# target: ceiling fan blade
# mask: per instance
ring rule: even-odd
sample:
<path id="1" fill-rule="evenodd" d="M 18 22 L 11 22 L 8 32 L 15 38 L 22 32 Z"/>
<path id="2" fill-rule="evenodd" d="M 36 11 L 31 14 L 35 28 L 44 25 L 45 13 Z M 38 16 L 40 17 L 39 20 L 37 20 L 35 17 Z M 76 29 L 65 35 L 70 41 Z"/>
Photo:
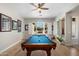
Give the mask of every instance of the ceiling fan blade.
<path id="1" fill-rule="evenodd" d="M 30 3 L 32 6 L 37 7 L 34 3 Z"/>
<path id="2" fill-rule="evenodd" d="M 43 10 L 48 10 L 50 8 L 40 8 Z"/>
<path id="3" fill-rule="evenodd" d="M 45 3 L 41 3 L 40 6 L 40 7 L 44 6 Z"/>
<path id="4" fill-rule="evenodd" d="M 38 7 L 37 9 L 33 9 L 32 11 L 38 10 Z"/>
<path id="5" fill-rule="evenodd" d="M 40 8 L 41 4 L 39 2 L 38 4 L 38 8 Z"/>

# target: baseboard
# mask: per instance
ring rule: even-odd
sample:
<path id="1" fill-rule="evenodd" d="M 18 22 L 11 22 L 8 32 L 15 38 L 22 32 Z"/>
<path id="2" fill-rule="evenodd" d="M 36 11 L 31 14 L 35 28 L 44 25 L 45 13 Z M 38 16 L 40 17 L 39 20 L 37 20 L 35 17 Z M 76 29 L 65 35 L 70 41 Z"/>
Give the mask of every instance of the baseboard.
<path id="1" fill-rule="evenodd" d="M 14 46 L 21 42 L 21 40 L 20 40 L 15 43 L 11 45 L 5 49 L 1 51 L 0 50 L 0 54 L 1 54 Z"/>

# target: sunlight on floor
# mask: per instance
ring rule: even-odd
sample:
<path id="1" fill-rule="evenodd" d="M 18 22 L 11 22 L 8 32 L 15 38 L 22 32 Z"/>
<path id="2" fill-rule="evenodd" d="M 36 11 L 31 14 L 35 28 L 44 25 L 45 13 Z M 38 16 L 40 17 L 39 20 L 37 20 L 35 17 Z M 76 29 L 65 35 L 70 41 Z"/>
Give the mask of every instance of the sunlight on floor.
<path id="1" fill-rule="evenodd" d="M 70 53 L 71 56 L 76 56 L 77 54 L 77 50 L 75 48 L 71 48 Z"/>

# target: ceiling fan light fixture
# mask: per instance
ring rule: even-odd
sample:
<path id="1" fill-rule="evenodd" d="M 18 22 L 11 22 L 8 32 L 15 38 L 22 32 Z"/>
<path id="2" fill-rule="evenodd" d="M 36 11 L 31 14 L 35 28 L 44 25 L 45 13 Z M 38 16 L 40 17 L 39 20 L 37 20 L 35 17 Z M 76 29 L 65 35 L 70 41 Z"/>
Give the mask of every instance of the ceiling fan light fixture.
<path id="1" fill-rule="evenodd" d="M 39 9 L 38 7 L 38 11 L 41 11 L 40 7 Z"/>

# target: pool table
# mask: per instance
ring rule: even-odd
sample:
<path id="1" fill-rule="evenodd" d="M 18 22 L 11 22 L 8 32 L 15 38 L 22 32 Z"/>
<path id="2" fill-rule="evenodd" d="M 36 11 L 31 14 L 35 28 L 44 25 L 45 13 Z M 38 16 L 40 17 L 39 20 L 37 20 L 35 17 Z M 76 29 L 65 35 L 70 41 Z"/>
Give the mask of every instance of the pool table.
<path id="1" fill-rule="evenodd" d="M 55 49 L 56 47 L 56 43 L 50 40 L 48 36 L 44 35 L 34 35 L 30 36 L 25 42 L 22 42 L 21 46 L 23 50 L 26 49 L 27 51 L 27 56 L 30 56 L 32 51 L 37 50 L 45 50 L 48 56 L 52 55 L 51 54 L 51 50 L 52 48 Z"/>

